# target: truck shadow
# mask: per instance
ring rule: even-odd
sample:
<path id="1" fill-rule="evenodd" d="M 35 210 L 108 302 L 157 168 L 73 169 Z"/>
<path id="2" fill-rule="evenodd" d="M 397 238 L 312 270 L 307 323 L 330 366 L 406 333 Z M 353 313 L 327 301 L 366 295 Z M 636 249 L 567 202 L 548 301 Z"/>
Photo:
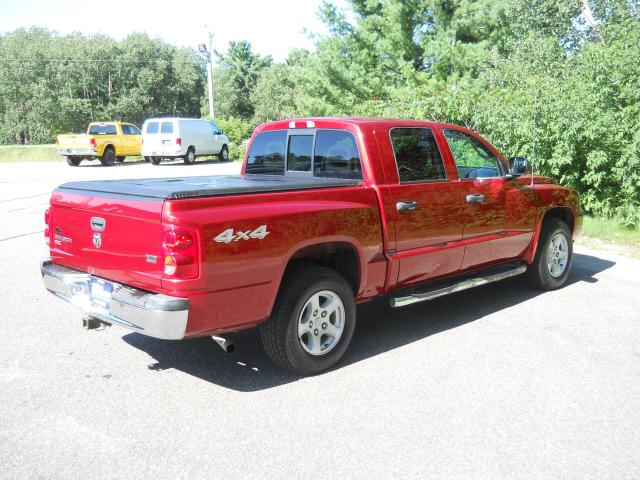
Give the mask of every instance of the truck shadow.
<path id="1" fill-rule="evenodd" d="M 334 369 L 347 368 L 352 364 L 476 320 L 544 294 L 528 286 L 526 278 L 522 276 L 399 309 L 390 308 L 386 299 L 378 299 L 358 307 L 358 325 L 351 346 L 345 357 Z M 248 392 L 271 388 L 299 380 L 300 376 L 285 371 L 273 365 L 263 351 L 257 328 L 227 336 L 236 343 L 236 353 L 227 355 L 209 337 L 187 341 L 164 341 L 134 333 L 124 335 L 123 340 L 128 344 L 145 352 L 155 361 L 147 366 L 152 371 L 177 369 L 201 379 L 234 390 Z M 575 254 L 573 268 L 567 285 L 580 282 L 594 283 L 599 281 L 593 276 L 613 266 L 614 262 L 583 254 Z"/>

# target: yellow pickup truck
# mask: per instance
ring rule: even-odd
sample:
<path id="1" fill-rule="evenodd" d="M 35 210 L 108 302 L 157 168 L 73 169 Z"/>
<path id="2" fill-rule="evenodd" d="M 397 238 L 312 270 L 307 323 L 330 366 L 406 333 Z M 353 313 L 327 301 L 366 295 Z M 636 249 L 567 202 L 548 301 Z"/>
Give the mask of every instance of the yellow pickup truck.
<path id="1" fill-rule="evenodd" d="M 124 162 L 126 156 L 140 156 L 142 143 L 141 131 L 133 124 L 121 122 L 95 122 L 89 124 L 86 134 L 66 134 L 57 136 L 56 142 L 59 154 L 65 156 L 69 165 L 78 166 L 83 159 L 99 159 L 103 166 L 111 166 L 118 162 Z"/>

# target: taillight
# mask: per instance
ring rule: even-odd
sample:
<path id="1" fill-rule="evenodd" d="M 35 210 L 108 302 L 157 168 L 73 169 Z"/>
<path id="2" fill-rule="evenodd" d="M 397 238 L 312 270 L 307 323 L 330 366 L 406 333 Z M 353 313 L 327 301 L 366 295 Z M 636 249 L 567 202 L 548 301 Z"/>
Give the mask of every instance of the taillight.
<path id="1" fill-rule="evenodd" d="M 52 217 L 51 213 L 50 208 L 45 209 L 44 217 L 45 227 L 44 231 L 45 241 L 46 245 L 50 246 L 51 244 L 51 223 Z"/>
<path id="2" fill-rule="evenodd" d="M 197 278 L 199 273 L 197 235 L 195 231 L 182 227 L 169 225 L 165 225 L 163 233 L 163 254 L 164 276 L 178 279 L 190 279 Z"/>
<path id="3" fill-rule="evenodd" d="M 182 140 L 179 136 L 177 139 L 176 137 L 176 145 L 180 145 L 182 144 Z"/>
<path id="4" fill-rule="evenodd" d="M 91 138 L 90 141 L 90 146 L 92 147 L 96 147 L 97 145 L 96 139 L 95 138 Z"/>

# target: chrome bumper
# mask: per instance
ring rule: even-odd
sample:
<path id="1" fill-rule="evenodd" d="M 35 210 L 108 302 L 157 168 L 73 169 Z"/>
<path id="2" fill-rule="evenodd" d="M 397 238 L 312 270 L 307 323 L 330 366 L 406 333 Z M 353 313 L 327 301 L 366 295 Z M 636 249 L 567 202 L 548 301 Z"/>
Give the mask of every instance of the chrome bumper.
<path id="1" fill-rule="evenodd" d="M 45 286 L 49 292 L 81 309 L 89 316 L 109 324 L 116 324 L 139 333 L 161 339 L 174 340 L 184 339 L 188 317 L 188 299 L 150 293 L 139 289 L 102 279 L 80 271 L 54 264 L 48 259 L 41 262 L 41 272 Z M 98 304 L 92 299 L 91 290 L 92 279 L 101 280 L 112 286 L 110 304 Z"/>
<path id="2" fill-rule="evenodd" d="M 66 147 L 62 149 L 58 149 L 58 154 L 65 156 L 89 156 L 94 157 L 98 155 L 95 149 L 81 148 L 75 149 L 71 148 L 67 149 Z"/>

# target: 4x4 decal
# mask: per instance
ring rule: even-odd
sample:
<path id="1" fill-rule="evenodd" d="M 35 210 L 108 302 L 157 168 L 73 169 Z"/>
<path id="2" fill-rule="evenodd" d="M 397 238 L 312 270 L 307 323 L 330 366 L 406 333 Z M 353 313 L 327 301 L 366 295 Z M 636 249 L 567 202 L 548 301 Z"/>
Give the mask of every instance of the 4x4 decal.
<path id="1" fill-rule="evenodd" d="M 234 229 L 230 228 L 225 230 L 214 238 L 214 241 L 221 243 L 230 243 L 234 241 L 256 239 L 263 240 L 269 233 L 267 225 L 262 225 L 254 230 L 238 231 L 234 232 Z"/>

